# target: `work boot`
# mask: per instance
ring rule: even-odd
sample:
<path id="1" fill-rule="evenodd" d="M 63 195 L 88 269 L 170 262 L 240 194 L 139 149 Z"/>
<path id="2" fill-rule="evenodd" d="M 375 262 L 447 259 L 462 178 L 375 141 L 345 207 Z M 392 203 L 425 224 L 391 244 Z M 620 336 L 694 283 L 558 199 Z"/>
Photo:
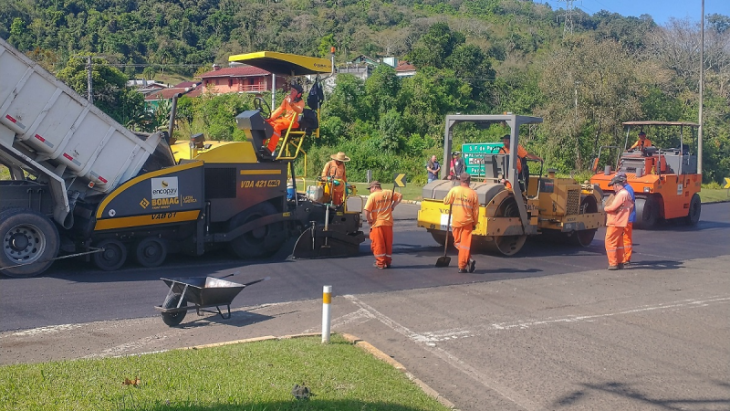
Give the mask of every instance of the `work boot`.
<path id="1" fill-rule="evenodd" d="M 383 269 L 387 267 L 379 265 L 378 265 L 376 261 L 374 264 L 373 262 L 373 266 L 378 269 L 382 270 Z"/>
<path id="2" fill-rule="evenodd" d="M 624 269 L 624 264 L 622 263 L 620 264 L 618 264 L 618 269 Z"/>
<path id="3" fill-rule="evenodd" d="M 476 263 L 474 259 L 469 259 L 468 267 L 468 271 L 469 273 L 473 273 L 475 270 L 475 265 Z"/>
<path id="4" fill-rule="evenodd" d="M 458 271 L 458 273 L 466 273 L 469 271 L 465 268 L 459 268 Z"/>
<path id="5" fill-rule="evenodd" d="M 619 266 L 617 265 L 613 266 L 615 265 L 609 265 L 608 268 L 608 270 L 618 270 L 619 268 Z"/>

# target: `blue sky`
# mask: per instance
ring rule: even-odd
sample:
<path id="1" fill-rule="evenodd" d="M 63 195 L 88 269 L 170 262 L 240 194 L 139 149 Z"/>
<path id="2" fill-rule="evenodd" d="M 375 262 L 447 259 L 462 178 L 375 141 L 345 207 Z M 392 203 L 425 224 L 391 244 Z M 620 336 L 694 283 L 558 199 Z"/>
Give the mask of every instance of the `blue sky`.
<path id="1" fill-rule="evenodd" d="M 638 17 L 643 14 L 651 15 L 655 22 L 660 25 L 667 23 L 671 18 L 682 19 L 688 18 L 692 21 L 699 22 L 701 17 L 701 0 L 574 0 L 574 7 L 582 10 L 587 14 L 592 15 L 602 10 L 613 12 L 626 16 Z M 730 16 L 730 0 L 705 0 L 705 15 L 716 13 Z M 555 10 L 566 7 L 566 2 L 554 0 L 543 0 Z M 535 0 L 536 4 L 540 0 Z"/>

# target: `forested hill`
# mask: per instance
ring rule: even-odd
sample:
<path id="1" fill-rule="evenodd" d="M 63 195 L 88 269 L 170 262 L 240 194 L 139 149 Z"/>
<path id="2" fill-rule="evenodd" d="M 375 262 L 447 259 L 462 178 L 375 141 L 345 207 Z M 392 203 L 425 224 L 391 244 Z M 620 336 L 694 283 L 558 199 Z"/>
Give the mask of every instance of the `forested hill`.
<path id="1" fill-rule="evenodd" d="M 266 49 L 308 55 L 326 55 L 332 45 L 337 48 L 336 60 L 342 64 L 361 54 L 376 58 L 392 56 L 413 62 L 419 74 L 407 79 L 396 78 L 393 71 L 382 66 L 365 82 L 343 75 L 323 108 L 322 138 L 308 151 L 311 157 L 345 149 L 352 158 L 353 177 L 367 169 L 408 171 L 422 178 L 424 156 L 439 153 L 444 114 L 453 113 L 500 113 L 505 111 L 542 116 L 545 124 L 527 134 L 526 147 L 547 160 L 547 165 L 563 171 L 585 170 L 601 145 L 624 145 L 622 121 L 647 119 L 698 122 L 700 24 L 681 20 L 658 27 L 649 16 L 627 17 L 603 11 L 590 16 L 576 9 L 566 26 L 566 12 L 526 0 L 178 0 L 7 0 L 0 2 L 0 36 L 44 65 L 83 94 L 86 85 L 81 56 L 95 54 L 94 81 L 112 79 L 110 90 L 123 83 L 123 74 L 112 68 L 102 75 L 104 62 L 119 66 L 126 77 L 153 76 L 156 71 L 175 72 L 188 76 L 208 70 L 212 63 L 226 63 L 228 55 Z M 720 180 L 730 173 L 730 25 L 730 16 L 707 15 L 705 39 L 704 163 L 706 180 Z M 249 102 L 222 98 L 217 101 L 202 100 L 183 104 L 188 131 L 204 132 L 214 139 L 239 138 L 231 113 Z M 96 104 L 126 125 L 153 124 L 136 122 L 140 97 L 128 94 L 95 99 Z M 499 131 L 464 130 L 455 142 L 497 140 Z M 651 140 L 668 146 L 679 143 L 675 134 L 665 134 Z"/>

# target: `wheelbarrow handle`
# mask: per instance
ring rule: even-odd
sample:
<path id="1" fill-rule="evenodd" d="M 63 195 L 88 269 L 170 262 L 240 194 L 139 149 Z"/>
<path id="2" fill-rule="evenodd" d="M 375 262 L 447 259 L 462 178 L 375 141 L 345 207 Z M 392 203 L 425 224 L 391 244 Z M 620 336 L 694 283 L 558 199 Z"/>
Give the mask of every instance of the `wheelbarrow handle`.
<path id="1" fill-rule="evenodd" d="M 268 276 L 262 279 L 255 280 L 247 283 L 244 283 L 243 286 L 245 287 L 261 282 L 269 280 L 271 278 Z"/>

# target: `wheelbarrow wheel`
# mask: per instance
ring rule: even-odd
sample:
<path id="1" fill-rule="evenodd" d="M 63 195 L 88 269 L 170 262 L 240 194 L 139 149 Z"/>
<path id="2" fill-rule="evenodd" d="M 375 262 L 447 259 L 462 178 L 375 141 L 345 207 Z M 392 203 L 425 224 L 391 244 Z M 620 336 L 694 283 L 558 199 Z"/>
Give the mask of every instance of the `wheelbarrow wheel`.
<path id="1" fill-rule="evenodd" d="M 180 293 L 175 293 L 167 296 L 163 304 L 163 309 L 170 309 L 178 307 L 178 303 L 182 298 L 182 302 L 180 304 L 180 308 L 187 307 L 187 302 Z M 169 326 L 177 326 L 182 322 L 186 315 L 187 311 L 179 311 L 181 312 L 169 313 L 162 313 L 163 322 Z"/>

